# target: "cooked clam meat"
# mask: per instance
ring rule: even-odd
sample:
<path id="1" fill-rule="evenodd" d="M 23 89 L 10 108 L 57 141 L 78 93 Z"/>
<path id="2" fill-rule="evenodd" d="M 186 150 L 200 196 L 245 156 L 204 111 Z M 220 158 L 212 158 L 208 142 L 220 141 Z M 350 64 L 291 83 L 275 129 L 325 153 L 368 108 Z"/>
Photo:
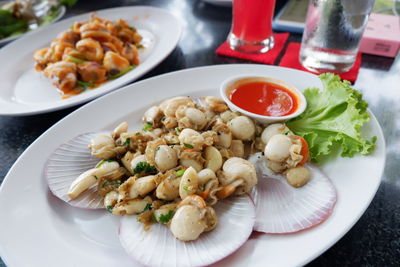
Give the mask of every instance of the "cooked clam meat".
<path id="1" fill-rule="evenodd" d="M 149 229 L 152 223 L 160 223 L 168 227 L 176 238 L 182 241 L 196 240 L 204 232 L 215 228 L 218 221 L 217 215 L 212 206 L 226 198 L 247 193 L 257 184 L 256 167 L 245 158 L 251 153 L 264 151 L 265 162 L 274 171 L 284 173 L 288 183 L 295 187 L 303 186 L 310 178 L 310 172 L 303 165 L 307 160 L 308 148 L 301 137 L 296 136 L 282 123 L 269 125 L 265 127 L 240 113 L 230 111 L 221 99 L 214 97 L 206 97 L 195 101 L 189 97 L 179 96 L 164 101 L 147 109 L 142 118 L 144 124 L 142 130 L 129 132 L 128 122 L 123 122 L 116 126 L 110 135 L 101 134 L 92 139 L 89 147 L 93 156 L 102 159 L 102 164 L 81 174 L 71 186 L 69 197 L 74 198 L 97 183 L 98 187 L 97 193 L 104 197 L 104 206 L 112 213 L 118 215 L 138 215 L 138 221 L 145 225 L 145 230 Z M 106 54 L 114 56 L 115 52 L 107 51 Z"/>
<path id="2" fill-rule="evenodd" d="M 205 201 L 200 197 L 195 195 L 191 195 L 182 200 L 182 201 L 178 206 L 178 208 L 173 217 L 171 221 L 170 228 L 171 231 L 176 238 L 182 241 L 188 241 L 195 240 L 205 231 L 209 231 L 215 228 L 217 224 L 217 217 L 213 208 L 207 207 Z"/>
<path id="3" fill-rule="evenodd" d="M 101 134 L 92 139 L 90 144 L 88 146 L 91 150 L 92 155 L 97 158 L 106 159 L 112 158 L 116 156 L 117 154 L 125 152 L 127 150 L 123 147 L 117 147 L 112 137 L 107 135 Z"/>
<path id="4" fill-rule="evenodd" d="M 72 199 L 78 197 L 81 193 L 89 188 L 98 182 L 98 179 L 107 176 L 113 179 L 117 179 L 121 177 L 120 173 L 119 164 L 115 161 L 109 162 L 101 162 L 97 165 L 100 165 L 81 174 L 71 185 L 68 191 L 67 195 Z"/>
<path id="5" fill-rule="evenodd" d="M 180 129 L 189 128 L 196 130 L 202 130 L 206 124 L 207 123 L 207 119 L 205 113 L 198 109 L 190 107 L 183 106 L 181 105 L 176 111 L 175 115 L 178 121 L 178 125 Z"/>
<path id="6" fill-rule="evenodd" d="M 170 147 L 170 146 L 166 145 L 162 145 L 157 147 L 154 160 L 155 161 L 155 165 L 158 170 L 162 172 L 164 172 L 177 166 L 178 162 L 178 158 L 175 150 Z"/>
<path id="7" fill-rule="evenodd" d="M 229 126 L 232 132 L 234 138 L 241 140 L 249 140 L 253 138 L 255 133 L 255 127 L 254 122 L 248 117 L 244 116 L 240 116 L 233 119 L 229 122 Z"/>
<path id="8" fill-rule="evenodd" d="M 308 146 L 305 140 L 301 137 L 292 134 L 288 128 L 283 124 L 273 124 L 265 128 L 262 134 L 262 141 L 266 144 L 264 152 L 267 166 L 272 170 L 276 172 L 281 172 L 285 173 L 289 184 L 295 187 L 300 187 L 306 184 L 310 178 L 310 174 L 308 169 L 302 165 L 308 160 Z"/>
<path id="9" fill-rule="evenodd" d="M 288 133 L 290 132 L 289 128 L 287 128 L 285 124 L 281 123 L 275 123 L 269 125 L 264 129 L 262 133 L 261 138 L 264 144 L 267 144 L 271 137 L 277 134 L 281 134 Z"/>
<path id="10" fill-rule="evenodd" d="M 194 101 L 189 97 L 176 97 L 169 99 L 162 102 L 159 106 L 161 110 L 166 117 L 175 117 L 175 114 L 177 110 L 181 105 L 185 105 L 189 107 L 192 106 L 194 106 Z"/>
<path id="11" fill-rule="evenodd" d="M 236 157 L 232 157 L 226 161 L 223 166 L 223 170 L 218 177 L 220 183 L 223 187 L 218 193 L 218 197 L 225 198 L 233 194 L 240 195 L 249 192 L 251 188 L 257 184 L 257 177 L 255 168 L 252 163 L 248 161 L 241 158 Z"/>
<path id="12" fill-rule="evenodd" d="M 204 138 L 198 131 L 188 128 L 186 128 L 181 131 L 178 138 L 181 144 L 181 145 L 197 150 L 201 150 L 205 142 Z"/>
<path id="13" fill-rule="evenodd" d="M 192 195 L 196 193 L 198 188 L 198 178 L 199 180 L 196 170 L 192 167 L 188 167 L 190 168 L 186 169 L 180 181 L 179 190 L 179 194 L 181 199 L 185 199 L 187 196 Z"/>

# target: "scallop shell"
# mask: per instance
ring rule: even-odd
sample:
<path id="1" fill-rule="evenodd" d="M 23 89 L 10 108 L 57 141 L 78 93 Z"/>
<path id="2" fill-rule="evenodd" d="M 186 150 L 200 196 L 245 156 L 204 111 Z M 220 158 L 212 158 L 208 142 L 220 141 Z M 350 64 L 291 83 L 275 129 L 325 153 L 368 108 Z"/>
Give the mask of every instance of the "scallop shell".
<path id="1" fill-rule="evenodd" d="M 295 188 L 288 184 L 284 176 L 275 174 L 273 179 L 267 174 L 271 172 L 263 163 L 263 159 L 259 157 L 255 160 L 254 157 L 250 160 L 255 163 L 259 180 L 257 186 L 252 189 L 251 196 L 256 206 L 256 220 L 254 230 L 266 233 L 277 234 L 292 233 L 307 229 L 317 225 L 326 220 L 331 214 L 336 203 L 337 195 L 335 188 L 328 177 L 318 168 L 310 164 L 306 164 L 311 173 L 311 179 L 307 184 L 300 188 Z"/>
<path id="2" fill-rule="evenodd" d="M 151 225 L 151 229 L 147 231 L 144 230 L 143 224 L 137 222 L 136 218 L 131 216 L 124 216 L 121 220 L 119 234 L 121 243 L 126 252 L 137 261 L 149 266 L 177 267 L 180 266 L 202 266 L 211 264 L 220 260 L 232 253 L 247 241 L 252 231 L 255 217 L 255 209 L 251 199 L 247 196 L 228 198 L 219 202 L 214 207 L 219 219 L 217 227 L 210 232 L 202 233 L 196 241 L 184 242 L 177 240 L 166 226 L 158 224 Z"/>
<path id="3" fill-rule="evenodd" d="M 97 194 L 96 185 L 83 192 L 80 196 L 75 199 L 71 200 L 67 195 L 68 190 L 73 181 L 82 173 L 92 168 L 94 168 L 100 159 L 92 157 L 88 145 L 91 139 L 100 133 L 85 133 L 70 140 L 56 149 L 50 156 L 44 168 L 44 174 L 47 180 L 49 188 L 54 195 L 73 206 L 81 208 L 95 209 L 104 208 L 103 203 L 103 197 Z"/>

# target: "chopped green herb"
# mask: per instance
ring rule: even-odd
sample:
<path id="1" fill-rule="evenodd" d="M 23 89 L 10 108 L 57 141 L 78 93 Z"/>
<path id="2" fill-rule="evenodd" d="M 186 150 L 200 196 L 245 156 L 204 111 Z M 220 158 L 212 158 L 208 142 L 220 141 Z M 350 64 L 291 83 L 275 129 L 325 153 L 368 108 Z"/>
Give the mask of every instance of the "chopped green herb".
<path id="1" fill-rule="evenodd" d="M 81 80 L 77 80 L 77 82 L 76 82 L 79 87 L 83 90 L 85 90 L 89 87 L 94 87 L 95 85 L 93 83 L 80 81 Z"/>
<path id="2" fill-rule="evenodd" d="M 148 131 L 151 130 L 153 125 L 151 124 L 153 123 L 146 122 L 144 125 L 142 130 L 144 131 Z"/>
<path id="3" fill-rule="evenodd" d="M 127 147 L 129 147 L 131 139 L 132 138 L 127 138 L 124 143 L 123 145 Z"/>
<path id="4" fill-rule="evenodd" d="M 184 143 L 184 146 L 188 148 L 193 149 L 194 147 L 190 144 Z"/>
<path id="5" fill-rule="evenodd" d="M 289 131 L 287 131 L 282 134 L 287 135 L 289 134 Z"/>
<path id="6" fill-rule="evenodd" d="M 175 131 L 178 133 L 182 132 L 181 131 L 181 129 L 177 127 L 176 126 Z"/>
<path id="7" fill-rule="evenodd" d="M 78 64 L 81 63 L 87 62 L 88 61 L 84 60 L 71 56 L 69 57 L 70 61 L 71 61 Z"/>
<path id="8" fill-rule="evenodd" d="M 156 171 L 156 167 L 149 164 L 146 162 L 139 162 L 136 166 L 133 171 L 133 174 L 144 173 L 151 173 Z"/>
<path id="9" fill-rule="evenodd" d="M 147 203 L 145 207 L 141 213 L 143 213 L 152 209 L 152 204 L 151 203 Z"/>
<path id="10" fill-rule="evenodd" d="M 189 190 L 188 186 L 183 186 L 183 188 L 186 192 L 187 191 Z"/>
<path id="11" fill-rule="evenodd" d="M 120 77 L 132 70 L 137 66 L 132 65 L 131 66 L 127 68 L 128 69 L 122 71 L 118 73 L 113 75 L 109 75 L 109 77 L 107 78 L 111 79 L 115 79 Z"/>
<path id="12" fill-rule="evenodd" d="M 95 167 L 96 168 L 98 168 L 106 162 L 113 162 L 117 160 L 110 159 L 104 160 L 104 159 L 100 161 Z"/>
<path id="13" fill-rule="evenodd" d="M 102 188 L 106 187 L 108 185 L 120 186 L 121 184 L 121 180 L 116 180 L 114 181 L 107 181 L 102 184 Z"/>
<path id="14" fill-rule="evenodd" d="M 158 221 L 161 223 L 167 223 L 171 220 L 174 215 L 175 212 L 173 210 L 169 210 L 168 214 L 161 214 Z"/>
<path id="15" fill-rule="evenodd" d="M 113 206 L 110 206 L 110 205 L 106 207 L 107 211 L 112 212 L 113 208 Z"/>
<path id="16" fill-rule="evenodd" d="M 145 47 L 141 44 L 138 44 L 136 45 L 137 49 L 142 49 Z"/>
<path id="17" fill-rule="evenodd" d="M 156 216 L 155 218 L 154 212 L 151 216 L 151 221 L 155 223 L 157 223 L 158 222 Z"/>
<path id="18" fill-rule="evenodd" d="M 96 176 L 94 176 L 97 181 L 98 179 L 98 177 Z"/>
<path id="19" fill-rule="evenodd" d="M 178 170 L 176 173 L 176 177 L 179 177 L 183 175 L 185 171 L 186 170 L 180 169 L 182 170 Z"/>

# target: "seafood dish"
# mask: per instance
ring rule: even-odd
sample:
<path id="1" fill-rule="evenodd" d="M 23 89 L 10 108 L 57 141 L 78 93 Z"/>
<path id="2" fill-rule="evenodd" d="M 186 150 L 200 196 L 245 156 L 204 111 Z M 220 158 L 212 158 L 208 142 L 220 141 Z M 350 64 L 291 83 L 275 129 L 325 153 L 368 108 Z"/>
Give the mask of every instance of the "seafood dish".
<path id="1" fill-rule="evenodd" d="M 310 160 L 321 156 L 319 149 L 325 135 L 318 137 L 320 142 L 316 144 L 306 139 L 308 133 L 303 136 L 292 129 L 300 129 L 299 122 L 306 118 L 310 122 L 310 115 L 316 106 L 312 101 L 303 114 L 289 121 L 264 124 L 251 117 L 230 109 L 225 101 L 215 96 L 195 97 L 177 96 L 150 107 L 144 112 L 142 120 L 143 126 L 141 130 L 129 131 L 128 122 L 120 122 L 111 132 L 87 133 L 75 137 L 58 148 L 47 161 L 44 172 L 50 189 L 53 194 L 72 206 L 87 209 L 104 209 L 120 218 L 119 238 L 122 246 L 132 258 L 144 264 L 153 266 L 200 266 L 214 263 L 235 251 L 247 240 L 253 230 L 269 234 L 287 234 L 307 230 L 322 223 L 332 214 L 337 198 L 336 190 L 330 179 Z M 334 114 L 336 119 L 342 117 L 361 116 L 363 123 L 367 122 L 366 107 L 360 96 L 357 101 L 352 101 L 358 108 L 357 112 L 351 107 Z M 369 141 L 358 136 L 359 147 L 354 147 L 355 139 L 351 141 L 353 155 L 357 152 L 368 154 L 374 148 L 373 139 Z M 155 257 L 149 247 L 162 252 L 172 262 L 166 263 Z M 330 83 L 338 83 L 336 76 L 321 76 Z M 339 80 L 347 95 L 357 94 Z M 324 93 L 313 90 L 314 98 L 324 97 Z M 60 166 L 71 173 L 60 176 Z M 347 123 L 339 127 L 359 127 Z M 188 258 L 183 259 L 178 256 L 183 252 Z M 320 109 L 321 102 L 315 101 Z M 305 91 L 306 98 L 310 91 Z M 215 248 L 209 249 L 211 243 Z M 324 146 L 324 154 L 328 152 Z"/>
<path id="2" fill-rule="evenodd" d="M 129 25 L 125 20 L 121 19 L 114 22 L 97 16 L 93 14 L 90 20 L 81 22 L 75 22 L 70 29 L 60 33 L 55 40 L 51 42 L 50 47 L 42 48 L 35 51 L 33 57 L 35 61 L 35 69 L 43 73 L 57 87 L 63 98 L 73 95 L 79 94 L 89 88 L 94 88 L 109 80 L 115 79 L 125 74 L 133 69 L 139 64 L 139 55 L 138 48 L 140 50 L 142 37 L 135 28 Z"/>
<path id="3" fill-rule="evenodd" d="M 8 1 L 4 4 L 0 4 L 0 41 L 10 41 L 18 36 L 30 31 L 46 25 L 56 20 L 63 12 L 61 4 L 59 1 L 42 1 L 39 3 L 29 0 L 17 0 L 13 1 Z"/>
<path id="4" fill-rule="evenodd" d="M 216 227 L 218 219 L 213 207 L 218 201 L 233 195 L 242 195 L 249 192 L 257 182 L 256 172 L 253 164 L 246 160 L 245 144 L 249 145 L 248 149 L 258 151 L 262 150 L 261 137 L 255 138 L 262 130 L 261 126 L 255 124 L 250 118 L 231 112 L 223 101 L 215 97 L 204 97 L 205 108 L 197 104 L 190 97 L 177 97 L 166 100 L 158 106 L 153 106 L 144 113 L 144 128 L 140 131 L 128 132 L 128 124 L 124 122 L 115 128 L 111 135 L 100 134 L 94 137 L 89 144 L 92 156 L 101 160 L 97 165 L 83 173 L 71 184 L 67 194 L 70 199 L 74 199 L 91 186 L 97 183 L 97 193 L 104 196 L 104 207 L 114 214 L 119 215 L 141 214 L 137 218 L 147 226 L 154 222 L 168 225 L 173 235 L 179 240 L 188 241 L 197 239 L 202 232 L 209 231 Z M 307 155 L 302 156 L 298 147 L 289 161 L 284 163 L 283 157 L 274 160 L 281 163 L 283 169 L 295 167 L 306 161 Z M 301 148 L 301 142 L 294 138 L 292 143 Z M 274 154 L 274 148 L 265 150 Z M 266 135 L 271 130 L 266 129 Z M 195 229 L 189 225 L 196 225 Z M 282 131 L 286 130 L 283 126 Z"/>
<path id="5" fill-rule="evenodd" d="M 114 215 L 125 217 L 121 227 L 121 243 L 129 244 L 133 234 L 125 234 L 134 229 L 152 234 L 168 229 L 174 238 L 182 242 L 197 241 L 204 233 L 227 226 L 220 222 L 220 215 L 229 211 L 218 209 L 220 202 L 237 201 L 249 212 L 254 212 L 254 205 L 247 195 L 257 193 L 253 190 L 258 181 L 256 169 L 265 165 L 256 163 L 261 159 L 278 175 L 284 175 L 288 186 L 295 188 L 301 187 L 309 182 L 312 169 L 305 164 L 309 158 L 307 145 L 303 138 L 294 134 L 282 123 L 271 124 L 265 127 L 248 117 L 236 112 L 232 112 L 222 99 L 211 96 L 195 99 L 181 96 L 168 99 L 159 104 L 151 107 L 144 113 L 142 130 L 130 132 L 126 122 L 119 123 L 111 133 L 87 134 L 79 137 L 72 142 L 85 145 L 93 159 L 91 167 L 72 180 L 68 180 L 67 191 L 57 191 L 60 186 L 54 173 L 51 159 L 46 173 L 51 191 L 75 207 L 87 208 L 104 208 Z M 325 183 L 330 196 L 328 205 L 334 206 L 336 193 L 329 183 Z M 251 231 L 257 219 L 256 215 L 248 222 L 246 240 Z M 269 231 L 268 222 L 259 219 L 260 228 Z M 136 220 L 128 215 L 137 215 Z M 154 226 L 161 225 L 164 229 Z M 132 247 L 127 245 L 127 251 Z M 60 151 L 55 154 L 64 154 Z"/>

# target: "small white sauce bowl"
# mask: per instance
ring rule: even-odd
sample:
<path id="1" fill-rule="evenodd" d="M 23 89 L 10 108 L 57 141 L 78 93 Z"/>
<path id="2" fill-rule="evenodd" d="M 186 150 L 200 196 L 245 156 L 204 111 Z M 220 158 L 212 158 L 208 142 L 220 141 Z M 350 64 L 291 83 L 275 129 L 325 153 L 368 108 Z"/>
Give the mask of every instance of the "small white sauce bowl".
<path id="1" fill-rule="evenodd" d="M 233 111 L 237 111 L 245 115 L 254 119 L 263 124 L 267 124 L 284 121 L 291 119 L 298 116 L 303 113 L 307 106 L 306 100 L 302 92 L 295 87 L 284 82 L 270 77 L 262 76 L 236 76 L 228 79 L 223 82 L 220 87 L 220 94 L 222 98 L 227 104 L 229 108 Z M 234 104 L 231 100 L 230 96 L 233 90 L 239 86 L 251 82 L 264 82 L 276 84 L 283 87 L 293 93 L 297 99 L 298 106 L 294 113 L 284 116 L 269 116 L 257 114 L 251 112 L 243 109 Z M 248 93 L 251 94 L 251 92 Z"/>

